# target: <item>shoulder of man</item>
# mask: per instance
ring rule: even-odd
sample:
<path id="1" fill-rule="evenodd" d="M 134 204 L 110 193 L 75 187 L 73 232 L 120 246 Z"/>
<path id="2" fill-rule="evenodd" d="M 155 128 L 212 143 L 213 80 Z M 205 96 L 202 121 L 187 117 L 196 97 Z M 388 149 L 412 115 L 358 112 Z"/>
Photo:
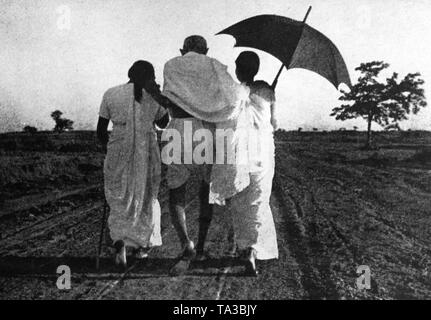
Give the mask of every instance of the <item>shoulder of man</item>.
<path id="1" fill-rule="evenodd" d="M 216 70 L 220 72 L 221 71 L 227 74 L 228 72 L 228 66 L 224 64 L 217 59 L 212 57 L 208 57 L 208 59 L 214 68 Z"/>
<path id="2" fill-rule="evenodd" d="M 127 84 L 120 84 L 122 85 L 118 85 L 110 88 L 105 92 L 105 96 L 108 96 L 112 94 L 116 94 L 118 91 L 123 90 L 126 85 L 127 87 Z"/>
<path id="3" fill-rule="evenodd" d="M 164 68 L 170 67 L 171 66 L 177 62 L 181 60 L 182 56 L 175 56 L 177 57 L 172 58 L 165 63 Z"/>
<path id="4" fill-rule="evenodd" d="M 258 80 L 254 82 L 253 85 L 254 86 L 257 88 L 262 89 L 268 89 L 272 91 L 273 91 L 272 87 L 265 81 L 261 80 Z"/>
<path id="5" fill-rule="evenodd" d="M 215 65 L 220 66 L 227 68 L 227 66 L 221 63 L 221 62 L 214 58 L 201 54 L 197 54 L 189 55 L 191 54 L 187 54 L 183 56 L 178 56 L 171 59 L 166 62 L 164 66 L 165 69 L 168 68 L 172 67 L 181 62 L 193 59 L 197 59 L 201 61 L 206 61 L 211 62 Z"/>
<path id="6" fill-rule="evenodd" d="M 267 99 L 271 100 L 275 100 L 275 94 L 273 88 L 266 82 L 262 80 L 258 80 L 254 82 L 252 86 L 252 92 L 254 92 L 260 95 L 261 95 Z"/>

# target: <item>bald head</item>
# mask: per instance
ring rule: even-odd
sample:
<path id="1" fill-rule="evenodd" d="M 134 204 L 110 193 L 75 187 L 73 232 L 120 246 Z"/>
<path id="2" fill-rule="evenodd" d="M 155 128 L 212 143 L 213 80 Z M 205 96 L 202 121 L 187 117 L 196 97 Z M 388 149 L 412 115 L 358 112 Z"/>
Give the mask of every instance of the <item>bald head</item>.
<path id="1" fill-rule="evenodd" d="M 183 56 L 184 55 L 189 52 L 195 52 L 201 54 L 207 54 L 208 51 L 206 39 L 201 36 L 197 35 L 193 35 L 188 37 L 184 40 L 183 49 L 180 49 L 180 50 Z"/>

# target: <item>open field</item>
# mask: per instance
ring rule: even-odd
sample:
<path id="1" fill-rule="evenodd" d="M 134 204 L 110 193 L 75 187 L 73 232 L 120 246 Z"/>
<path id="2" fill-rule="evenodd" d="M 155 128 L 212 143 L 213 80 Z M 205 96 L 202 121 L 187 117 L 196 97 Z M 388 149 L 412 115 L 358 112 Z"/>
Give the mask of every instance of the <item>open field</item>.
<path id="1" fill-rule="evenodd" d="M 316 266 L 309 271 L 310 275 L 309 285 L 316 288 L 318 295 L 332 287 L 336 297 L 431 298 L 431 193 L 431 169 L 430 134 L 407 132 L 403 133 L 380 133 L 376 138 L 380 149 L 376 151 L 359 151 L 363 138 L 358 145 L 355 135 L 331 134 L 314 134 L 294 137 L 287 135 L 278 137 L 276 180 L 280 187 L 280 197 L 285 204 L 290 202 L 295 209 L 287 213 L 289 233 L 304 245 L 297 253 L 300 260 L 304 259 L 304 265 Z M 372 289 L 368 292 L 358 291 L 353 285 L 357 276 L 355 272 L 358 265 L 369 265 L 372 276 Z"/>
<path id="2" fill-rule="evenodd" d="M 277 229 L 280 252 L 280 260 L 259 263 L 260 274 L 258 278 L 244 277 L 242 265 L 225 254 L 227 247 L 228 212 L 219 207 L 208 238 L 208 246 L 214 253 L 213 259 L 200 263 L 195 263 L 186 275 L 172 278 L 168 273 L 180 249 L 168 217 L 166 188 L 163 183 L 161 191 L 163 246 L 154 250 L 147 261 L 133 261 L 126 272 L 113 268 L 110 258 L 112 250 L 105 246 L 99 272 L 95 268 L 95 257 L 103 206 L 102 177 L 102 153 L 95 143 L 93 132 L 71 132 L 60 136 L 41 132 L 35 137 L 18 134 L 0 135 L 0 299 L 9 299 L 282 299 L 431 299 L 431 132 L 401 132 L 375 133 L 375 139 L 380 149 L 370 151 L 360 150 L 365 138 L 364 132 L 278 132 L 276 136 L 276 173 L 271 204 Z M 61 291 L 56 288 L 56 267 L 62 264 L 70 265 L 72 272 L 72 290 Z M 356 268 L 361 265 L 369 266 L 372 278 L 370 290 L 359 290 L 356 285 Z M 188 215 L 191 232 L 196 238 L 197 200 L 194 196 L 196 187 L 192 184 L 188 201 Z"/>
<path id="3" fill-rule="evenodd" d="M 102 168 L 103 156 L 99 147 L 96 143 L 95 132 L 75 132 L 59 134 L 40 132 L 33 135 L 17 133 L 0 135 L 0 206 L 6 202 L 26 196 L 31 199 L 44 193 L 49 194 L 56 192 L 61 193 L 80 188 L 86 188 L 91 184 L 100 184 L 102 180 Z"/>

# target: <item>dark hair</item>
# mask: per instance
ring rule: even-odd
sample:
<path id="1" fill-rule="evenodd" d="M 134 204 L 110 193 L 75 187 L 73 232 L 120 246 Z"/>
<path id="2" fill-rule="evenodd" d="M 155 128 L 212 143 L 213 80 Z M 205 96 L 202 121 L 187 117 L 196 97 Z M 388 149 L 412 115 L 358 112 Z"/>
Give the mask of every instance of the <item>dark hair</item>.
<path id="1" fill-rule="evenodd" d="M 188 52 L 192 51 L 197 53 L 204 54 L 208 51 L 207 44 L 205 38 L 199 35 L 194 35 L 187 37 L 184 41 L 183 47 L 182 51 Z"/>
<path id="2" fill-rule="evenodd" d="M 253 78 L 257 73 L 259 69 L 260 63 L 259 57 L 255 52 L 249 51 L 243 51 L 245 52 L 241 52 L 235 62 L 238 70 L 242 74 L 248 78 Z"/>
<path id="3" fill-rule="evenodd" d="M 136 102 L 140 102 L 142 98 L 142 91 L 146 82 L 155 78 L 155 73 L 153 65 L 146 61 L 140 60 L 135 62 L 129 70 L 128 75 L 130 82 L 134 84 L 134 95 Z"/>

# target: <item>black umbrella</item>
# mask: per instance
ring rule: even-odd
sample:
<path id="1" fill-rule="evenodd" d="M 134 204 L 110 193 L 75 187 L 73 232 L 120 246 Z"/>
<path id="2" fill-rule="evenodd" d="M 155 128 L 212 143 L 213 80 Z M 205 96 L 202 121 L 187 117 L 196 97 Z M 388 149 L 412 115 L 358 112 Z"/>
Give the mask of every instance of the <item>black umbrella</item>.
<path id="1" fill-rule="evenodd" d="M 346 65 L 339 51 L 333 43 L 328 38 L 318 31 L 306 24 L 305 22 L 311 9 L 311 6 L 307 12 L 306 16 L 302 22 L 285 17 L 274 15 L 261 15 L 249 18 L 233 25 L 216 34 L 228 34 L 233 36 L 236 40 L 235 47 L 249 47 L 261 50 L 273 55 L 283 63 L 272 85 L 274 89 L 284 66 L 288 69 L 301 68 L 309 70 L 317 73 L 329 80 L 337 89 L 342 82 L 349 86 L 351 85 L 350 79 Z"/>

